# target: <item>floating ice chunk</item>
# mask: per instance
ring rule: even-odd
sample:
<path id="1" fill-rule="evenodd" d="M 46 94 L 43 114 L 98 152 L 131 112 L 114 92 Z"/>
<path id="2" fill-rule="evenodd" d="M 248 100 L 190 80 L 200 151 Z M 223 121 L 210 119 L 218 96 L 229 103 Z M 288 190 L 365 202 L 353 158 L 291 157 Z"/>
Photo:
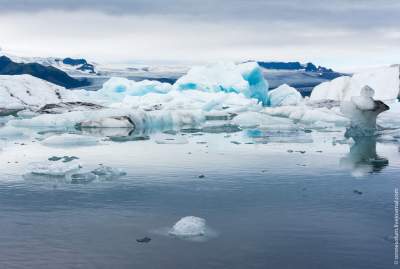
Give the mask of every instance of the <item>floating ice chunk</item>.
<path id="1" fill-rule="evenodd" d="M 181 218 L 172 228 L 169 232 L 169 234 L 175 236 L 185 238 L 204 236 L 206 235 L 206 223 L 205 219 L 193 216 L 188 216 Z"/>
<path id="2" fill-rule="evenodd" d="M 57 147 L 65 147 L 84 146 L 88 146 L 97 145 L 99 142 L 97 138 L 93 137 L 80 135 L 72 134 L 64 134 L 60 135 L 54 135 L 49 137 L 45 139 L 41 142 L 43 145 Z"/>
<path id="3" fill-rule="evenodd" d="M 389 107 L 381 101 L 377 101 L 373 99 L 374 94 L 374 90 L 368 86 L 364 86 L 360 92 L 360 96 L 355 96 L 351 97 L 351 101 L 344 101 L 341 106 L 341 110 L 343 114 L 350 118 L 351 122 L 350 128 L 345 135 L 351 137 L 356 136 L 366 136 L 375 134 L 377 116 L 381 113 L 389 109 Z"/>
<path id="4" fill-rule="evenodd" d="M 125 78 L 113 77 L 103 84 L 103 87 L 98 92 L 116 101 L 120 101 L 126 96 L 142 96 L 149 93 L 157 93 L 164 94 L 168 92 L 172 89 L 172 85 L 168 83 L 162 83 L 157 81 L 145 80 L 137 82 L 138 81 L 129 80 Z"/>
<path id="5" fill-rule="evenodd" d="M 312 92 L 310 98 L 313 101 L 327 99 L 348 101 L 354 96 L 358 96 L 363 86 L 368 85 L 375 90 L 375 97 L 376 99 L 388 101 L 397 99 L 399 95 L 400 83 L 400 67 L 397 65 L 388 67 L 376 68 L 355 74 L 351 77 L 339 77 L 329 82 L 325 82 L 315 87 Z"/>
<path id="6" fill-rule="evenodd" d="M 93 173 L 95 175 L 100 177 L 109 179 L 110 178 L 114 178 L 124 176 L 126 175 L 126 172 L 123 170 L 118 168 L 114 168 L 102 165 L 99 165 L 99 167 L 90 172 Z"/>
<path id="7" fill-rule="evenodd" d="M 38 175 L 60 176 L 64 176 L 68 173 L 79 170 L 81 166 L 79 162 L 75 160 L 74 160 L 70 162 L 52 161 L 37 162 L 29 164 L 29 169 L 30 173 Z"/>
<path id="8" fill-rule="evenodd" d="M 174 89 L 182 91 L 187 90 L 195 90 L 207 92 L 241 93 L 249 98 L 255 98 L 264 105 L 268 105 L 268 98 L 267 94 L 268 90 L 268 83 L 264 78 L 261 70 L 257 63 L 252 62 L 238 65 L 231 63 L 219 63 L 210 65 L 194 67 L 185 75 L 176 81 L 174 85 Z"/>
<path id="9" fill-rule="evenodd" d="M 270 104 L 272 107 L 279 106 L 297 105 L 298 104 L 302 101 L 302 97 L 300 93 L 294 88 L 286 84 L 283 84 L 277 88 L 268 92 L 269 100 L 270 100 Z"/>

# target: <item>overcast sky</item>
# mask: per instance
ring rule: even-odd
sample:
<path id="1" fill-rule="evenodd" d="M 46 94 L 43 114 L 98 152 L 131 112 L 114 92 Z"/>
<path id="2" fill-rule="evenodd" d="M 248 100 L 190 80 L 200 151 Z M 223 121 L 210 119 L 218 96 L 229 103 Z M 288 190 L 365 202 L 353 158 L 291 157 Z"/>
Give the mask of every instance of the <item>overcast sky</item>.
<path id="1" fill-rule="evenodd" d="M 209 62 L 221 60 L 243 60 L 254 59 L 258 60 L 309 61 L 343 70 L 355 67 L 400 63 L 400 1 L 395 0 L 219 0 L 31 0 L 0 0 L 0 47 L 16 54 L 28 56 L 63 56 L 83 57 L 100 62 L 119 63 L 139 62 L 146 63 L 166 62 L 170 63 Z"/>

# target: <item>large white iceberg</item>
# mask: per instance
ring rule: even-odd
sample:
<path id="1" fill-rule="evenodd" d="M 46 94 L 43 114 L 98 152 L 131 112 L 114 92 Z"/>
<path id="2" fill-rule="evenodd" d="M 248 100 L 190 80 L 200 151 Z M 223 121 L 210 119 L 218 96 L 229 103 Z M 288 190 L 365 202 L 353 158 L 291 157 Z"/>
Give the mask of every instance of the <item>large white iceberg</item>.
<path id="1" fill-rule="evenodd" d="M 274 107 L 277 106 L 297 105 L 298 104 L 302 101 L 302 97 L 300 93 L 294 88 L 286 84 L 283 84 L 277 88 L 268 92 L 268 96 L 270 101 L 270 106 Z"/>
<path id="2" fill-rule="evenodd" d="M 339 77 L 329 82 L 325 82 L 315 87 L 312 92 L 310 98 L 311 101 L 326 100 L 349 101 L 354 96 L 358 96 L 362 88 L 367 85 L 375 90 L 375 99 L 379 100 L 390 101 L 397 99 L 399 97 L 400 85 L 400 66 L 396 65 L 395 66 L 376 68 L 366 71 L 354 74 L 352 77 Z"/>

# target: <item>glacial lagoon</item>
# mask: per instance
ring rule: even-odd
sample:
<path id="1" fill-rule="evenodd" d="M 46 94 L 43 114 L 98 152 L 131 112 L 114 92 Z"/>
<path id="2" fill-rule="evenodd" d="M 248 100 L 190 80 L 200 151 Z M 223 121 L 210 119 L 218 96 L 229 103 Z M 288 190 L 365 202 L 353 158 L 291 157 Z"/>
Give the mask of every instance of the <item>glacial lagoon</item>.
<path id="1" fill-rule="evenodd" d="M 122 135 L 120 129 L 111 128 L 106 131 L 113 133 L 106 139 L 99 135 L 98 143 L 49 144 L 30 136 L 14 136 L 0 139 L 0 263 L 3 268 L 290 268 L 391 268 L 394 257 L 394 191 L 398 186 L 400 163 L 398 142 L 387 139 L 370 137 L 357 142 L 343 139 L 344 129 L 330 131 L 300 130 L 295 131 L 251 128 L 241 130 L 225 129 L 198 130 L 192 129 Z M 35 162 L 63 162 L 62 156 L 72 157 L 81 167 L 82 173 L 106 166 L 127 173 L 103 178 L 56 176 L 32 174 L 29 167 Z M 174 236 L 168 233 L 177 221 L 186 216 L 195 216 L 205 220 L 208 232 L 200 236 L 202 240 Z M 50 135 L 63 135 L 59 131 Z"/>

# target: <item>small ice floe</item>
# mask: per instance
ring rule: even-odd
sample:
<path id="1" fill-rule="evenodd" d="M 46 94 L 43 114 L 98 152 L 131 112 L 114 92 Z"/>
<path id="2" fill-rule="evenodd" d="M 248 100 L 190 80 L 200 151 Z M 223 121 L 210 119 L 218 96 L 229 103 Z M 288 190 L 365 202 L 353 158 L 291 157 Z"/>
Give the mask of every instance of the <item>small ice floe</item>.
<path id="1" fill-rule="evenodd" d="M 119 168 L 114 168 L 107 166 L 103 165 L 99 165 L 99 167 L 90 172 L 100 177 L 106 178 L 106 179 L 110 178 L 114 178 L 124 176 L 126 175 L 126 172 L 123 170 Z"/>
<path id="2" fill-rule="evenodd" d="M 31 174 L 38 175 L 60 176 L 64 176 L 68 173 L 72 172 L 77 171 L 81 168 L 81 164 L 76 160 L 75 160 L 68 162 L 63 162 L 59 160 L 60 161 L 47 161 L 31 163 L 28 167 Z"/>
<path id="3" fill-rule="evenodd" d="M 98 138 L 94 137 L 80 135 L 74 134 L 63 134 L 59 135 L 54 135 L 47 138 L 42 141 L 41 143 L 46 146 L 57 147 L 73 147 L 86 146 L 90 146 L 97 145 L 99 142 Z"/>
<path id="4" fill-rule="evenodd" d="M 94 181 L 108 181 L 116 179 L 122 176 L 126 175 L 126 172 L 121 169 L 117 168 L 115 168 L 103 165 L 99 165 L 99 167 L 93 170 L 84 172 L 85 171 L 79 171 L 76 173 L 72 173 L 67 175 L 67 177 L 72 184 L 86 184 L 90 183 Z"/>
<path id="5" fill-rule="evenodd" d="M 195 241 L 204 241 L 212 237 L 216 236 L 216 233 L 206 225 L 206 220 L 202 218 L 193 216 L 187 216 L 182 218 L 168 231 L 168 235 L 176 237 L 180 239 Z"/>

